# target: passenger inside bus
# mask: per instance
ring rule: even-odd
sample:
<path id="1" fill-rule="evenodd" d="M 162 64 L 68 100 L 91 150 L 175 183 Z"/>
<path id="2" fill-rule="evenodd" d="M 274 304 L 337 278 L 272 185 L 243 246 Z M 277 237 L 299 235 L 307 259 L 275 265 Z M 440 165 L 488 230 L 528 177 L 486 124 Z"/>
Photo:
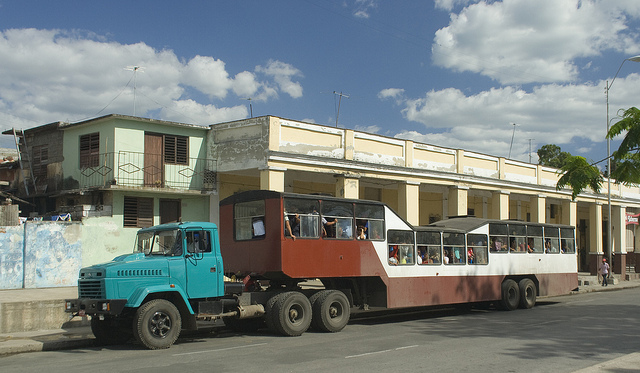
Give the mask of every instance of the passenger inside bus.
<path id="1" fill-rule="evenodd" d="M 394 265 L 399 265 L 398 254 L 399 248 L 398 250 L 398 245 L 390 245 L 389 248 L 389 264 Z"/>
<path id="2" fill-rule="evenodd" d="M 289 214 L 285 210 L 284 214 L 285 236 L 291 237 L 295 241 L 297 236 L 299 236 L 300 228 L 300 218 L 298 214 L 299 213 Z"/>
<path id="3" fill-rule="evenodd" d="M 366 240 L 365 229 L 363 226 L 357 226 L 356 231 L 356 239 L 359 240 Z"/>
<path id="4" fill-rule="evenodd" d="M 326 237 L 331 238 L 335 238 L 336 236 L 336 231 L 335 226 L 337 222 L 337 218 L 329 218 L 332 220 L 328 220 L 324 217 L 322 217 L 323 231 L 323 236 Z"/>

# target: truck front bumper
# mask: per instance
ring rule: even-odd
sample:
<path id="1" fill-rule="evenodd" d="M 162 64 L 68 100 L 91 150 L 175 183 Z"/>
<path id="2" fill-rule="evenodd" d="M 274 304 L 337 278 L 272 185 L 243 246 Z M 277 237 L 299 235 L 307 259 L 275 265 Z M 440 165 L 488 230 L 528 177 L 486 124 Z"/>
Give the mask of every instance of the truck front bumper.
<path id="1" fill-rule="evenodd" d="M 80 316 L 89 315 L 119 315 L 123 310 L 127 301 L 126 299 L 95 299 L 82 298 L 78 299 L 69 299 L 65 300 L 65 312 L 73 313 Z"/>

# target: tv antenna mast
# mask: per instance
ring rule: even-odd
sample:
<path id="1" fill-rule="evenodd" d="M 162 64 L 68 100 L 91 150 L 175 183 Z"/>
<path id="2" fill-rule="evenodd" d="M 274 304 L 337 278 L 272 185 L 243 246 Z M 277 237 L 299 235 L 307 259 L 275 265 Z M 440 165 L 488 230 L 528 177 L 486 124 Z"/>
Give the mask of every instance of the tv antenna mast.
<path id="1" fill-rule="evenodd" d="M 514 138 L 516 126 L 516 123 L 513 123 L 513 128 L 512 137 L 510 145 L 508 158 L 510 159 L 511 157 L 511 152 Z"/>
<path id="2" fill-rule="evenodd" d="M 337 108 L 336 113 L 336 127 L 338 127 L 338 122 L 340 110 L 341 100 L 343 96 L 347 98 L 351 97 L 350 96 L 342 92 L 338 92 L 334 91 L 332 92 L 334 95 L 334 102 L 335 100 L 335 96 L 339 96 Z"/>
<path id="3" fill-rule="evenodd" d="M 529 163 L 531 163 L 532 159 L 532 150 L 531 143 L 532 145 L 532 140 L 536 140 L 532 138 L 531 138 L 527 140 L 529 140 Z"/>
<path id="4" fill-rule="evenodd" d="M 136 87 L 137 89 L 136 82 L 137 72 L 143 72 L 144 68 L 145 67 L 137 66 L 127 66 L 124 70 L 133 71 L 133 81 L 134 79 L 133 94 L 134 97 L 133 102 L 133 116 L 136 116 Z"/>
<path id="5" fill-rule="evenodd" d="M 252 98 L 245 98 L 245 100 L 248 100 L 250 104 L 250 117 L 253 118 L 252 107 Z"/>

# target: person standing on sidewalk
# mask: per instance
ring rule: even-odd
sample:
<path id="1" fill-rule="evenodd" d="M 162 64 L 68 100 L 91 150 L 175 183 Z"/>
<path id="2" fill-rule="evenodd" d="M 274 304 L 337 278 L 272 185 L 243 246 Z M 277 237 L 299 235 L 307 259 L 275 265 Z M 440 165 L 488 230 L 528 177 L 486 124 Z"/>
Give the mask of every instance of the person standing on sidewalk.
<path id="1" fill-rule="evenodd" d="M 606 258 L 603 258 L 600 266 L 599 271 L 601 274 L 603 279 L 602 282 L 602 286 L 608 286 L 608 282 L 607 280 L 610 268 L 608 263 L 607 262 Z"/>

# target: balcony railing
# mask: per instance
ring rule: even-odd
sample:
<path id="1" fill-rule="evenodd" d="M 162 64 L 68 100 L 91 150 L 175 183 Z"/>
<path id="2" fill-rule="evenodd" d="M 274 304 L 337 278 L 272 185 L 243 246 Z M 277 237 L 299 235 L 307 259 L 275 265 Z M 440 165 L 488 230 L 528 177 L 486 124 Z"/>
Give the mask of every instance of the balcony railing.
<path id="1" fill-rule="evenodd" d="M 84 188 L 97 187 L 104 187 L 115 185 L 129 187 L 146 187 L 188 190 L 211 191 L 215 190 L 216 184 L 216 161 L 212 159 L 196 158 L 180 158 L 177 163 L 168 163 L 162 155 L 122 151 L 96 155 L 97 160 L 91 161 L 95 166 L 80 169 L 79 186 Z"/>

